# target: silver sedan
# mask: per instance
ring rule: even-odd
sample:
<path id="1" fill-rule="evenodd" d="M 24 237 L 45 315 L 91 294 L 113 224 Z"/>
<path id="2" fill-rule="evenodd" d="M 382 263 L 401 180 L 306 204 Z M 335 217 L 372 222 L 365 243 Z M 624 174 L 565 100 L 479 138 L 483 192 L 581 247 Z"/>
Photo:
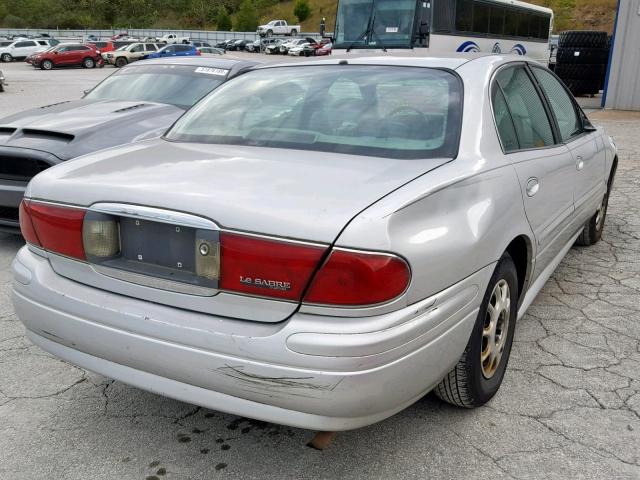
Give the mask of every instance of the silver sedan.
<path id="1" fill-rule="evenodd" d="M 434 58 L 360 58 L 258 68 L 229 81 L 192 108 L 161 138 L 106 150 L 49 169 L 31 180 L 19 217 L 26 242 L 14 261 L 14 303 L 31 341 L 58 357 L 115 379 L 180 400 L 244 416 L 318 430 L 347 430 L 371 424 L 397 413 L 432 390 L 443 400 L 462 407 L 479 407 L 496 395 L 505 373 L 516 324 L 573 243 L 588 246 L 600 240 L 617 161 L 615 146 L 602 130 L 593 126 L 555 74 L 537 64 L 512 56 L 452 57 Z"/>

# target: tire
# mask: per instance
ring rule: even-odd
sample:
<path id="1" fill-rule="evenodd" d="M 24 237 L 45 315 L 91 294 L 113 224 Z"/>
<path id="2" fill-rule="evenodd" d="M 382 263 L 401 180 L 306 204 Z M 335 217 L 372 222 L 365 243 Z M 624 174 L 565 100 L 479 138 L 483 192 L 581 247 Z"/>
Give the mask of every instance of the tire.
<path id="1" fill-rule="evenodd" d="M 45 59 L 45 60 L 42 61 L 40 66 L 42 70 L 52 70 L 54 66 L 53 62 L 50 60 Z"/>
<path id="2" fill-rule="evenodd" d="M 94 59 L 88 57 L 82 60 L 82 67 L 90 69 L 95 67 L 96 64 Z"/>
<path id="3" fill-rule="evenodd" d="M 607 48 L 608 38 L 607 32 L 599 31 L 565 31 L 560 34 L 559 41 L 559 48 L 577 48 L 581 47 L 592 48 Z"/>
<path id="4" fill-rule="evenodd" d="M 563 81 L 569 89 L 574 96 L 587 95 L 593 95 L 598 94 L 601 88 L 602 82 L 600 79 L 588 79 L 584 80 L 578 79 L 563 79 Z"/>
<path id="5" fill-rule="evenodd" d="M 608 203 L 613 177 L 611 177 L 606 191 L 600 206 L 596 212 L 585 224 L 583 231 L 577 239 L 575 243 L 581 246 L 590 246 L 599 242 L 603 233 L 608 207 Z"/>
<path id="6" fill-rule="evenodd" d="M 271 30 L 267 30 L 266 35 L 268 37 L 272 37 L 273 35 L 273 31 Z"/>
<path id="7" fill-rule="evenodd" d="M 128 60 L 124 57 L 117 57 L 114 62 L 115 67 L 120 68 L 121 68 L 128 64 Z"/>
<path id="8" fill-rule="evenodd" d="M 558 63 L 556 66 L 555 73 L 563 80 L 567 79 L 590 80 L 600 80 L 604 75 L 606 70 L 606 66 L 602 64 L 566 64 Z"/>
<path id="9" fill-rule="evenodd" d="M 442 380 L 433 391 L 442 400 L 453 405 L 466 408 L 477 408 L 489 401 L 497 392 L 502 382 L 509 358 L 514 335 L 517 313 L 518 285 L 516 268 L 510 255 L 505 252 L 499 261 L 490 280 L 482 302 L 478 316 L 465 350 L 455 367 Z M 485 343 L 487 338 L 484 334 L 487 319 L 498 345 L 493 342 Z M 490 314 L 489 305 L 495 306 L 503 305 L 498 316 Z M 488 358 L 481 359 L 482 352 L 488 352 Z M 491 345 L 498 355 L 493 358 Z M 504 297 L 504 301 L 497 298 Z"/>
<path id="10" fill-rule="evenodd" d="M 292 29 L 290 33 L 290 36 L 295 37 L 298 33 L 296 29 Z"/>
<path id="11" fill-rule="evenodd" d="M 609 48 L 559 48 L 557 52 L 557 62 L 561 64 L 608 64 Z"/>
<path id="12" fill-rule="evenodd" d="M 3 62 L 12 62 L 13 60 L 13 56 L 12 58 L 11 54 L 5 53 L 0 57 L 0 60 Z"/>

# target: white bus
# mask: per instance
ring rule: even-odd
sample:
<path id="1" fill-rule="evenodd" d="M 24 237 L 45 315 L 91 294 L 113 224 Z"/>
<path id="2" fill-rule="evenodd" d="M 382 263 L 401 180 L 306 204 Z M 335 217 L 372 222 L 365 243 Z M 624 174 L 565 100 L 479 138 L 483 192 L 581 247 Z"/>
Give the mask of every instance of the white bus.
<path id="1" fill-rule="evenodd" d="M 553 10 L 514 0 L 339 0 L 334 41 L 334 53 L 363 50 L 388 51 L 411 49 L 415 55 L 427 55 L 431 53 L 466 52 L 510 53 L 527 56 L 543 62 L 549 62 L 549 39 L 553 21 Z"/>

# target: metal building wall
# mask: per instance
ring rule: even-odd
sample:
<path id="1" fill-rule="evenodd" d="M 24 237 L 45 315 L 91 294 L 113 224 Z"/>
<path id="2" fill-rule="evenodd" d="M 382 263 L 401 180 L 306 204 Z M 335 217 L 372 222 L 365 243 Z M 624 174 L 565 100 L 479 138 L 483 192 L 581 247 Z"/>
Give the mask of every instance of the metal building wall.
<path id="1" fill-rule="evenodd" d="M 603 101 L 605 108 L 627 110 L 635 110 L 640 111 L 640 0 L 619 0 L 612 55 L 609 68 Z"/>

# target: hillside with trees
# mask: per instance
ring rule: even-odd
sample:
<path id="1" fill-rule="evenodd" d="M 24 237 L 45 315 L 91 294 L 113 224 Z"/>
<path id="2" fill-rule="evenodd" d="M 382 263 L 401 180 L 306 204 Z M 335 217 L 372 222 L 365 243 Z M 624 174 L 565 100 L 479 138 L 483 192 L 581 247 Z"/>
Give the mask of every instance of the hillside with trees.
<path id="1" fill-rule="evenodd" d="M 174 29 L 205 29 L 253 31 L 257 25 L 276 18 L 302 24 L 302 31 L 318 31 L 320 20 L 325 16 L 328 31 L 333 30 L 337 0 L 112 0 L 0 0 L 0 26 L 16 28 L 151 28 Z M 553 8 L 556 15 L 555 30 L 580 29 L 592 29 L 612 31 L 617 0 L 529 0 L 530 2 Z"/>

